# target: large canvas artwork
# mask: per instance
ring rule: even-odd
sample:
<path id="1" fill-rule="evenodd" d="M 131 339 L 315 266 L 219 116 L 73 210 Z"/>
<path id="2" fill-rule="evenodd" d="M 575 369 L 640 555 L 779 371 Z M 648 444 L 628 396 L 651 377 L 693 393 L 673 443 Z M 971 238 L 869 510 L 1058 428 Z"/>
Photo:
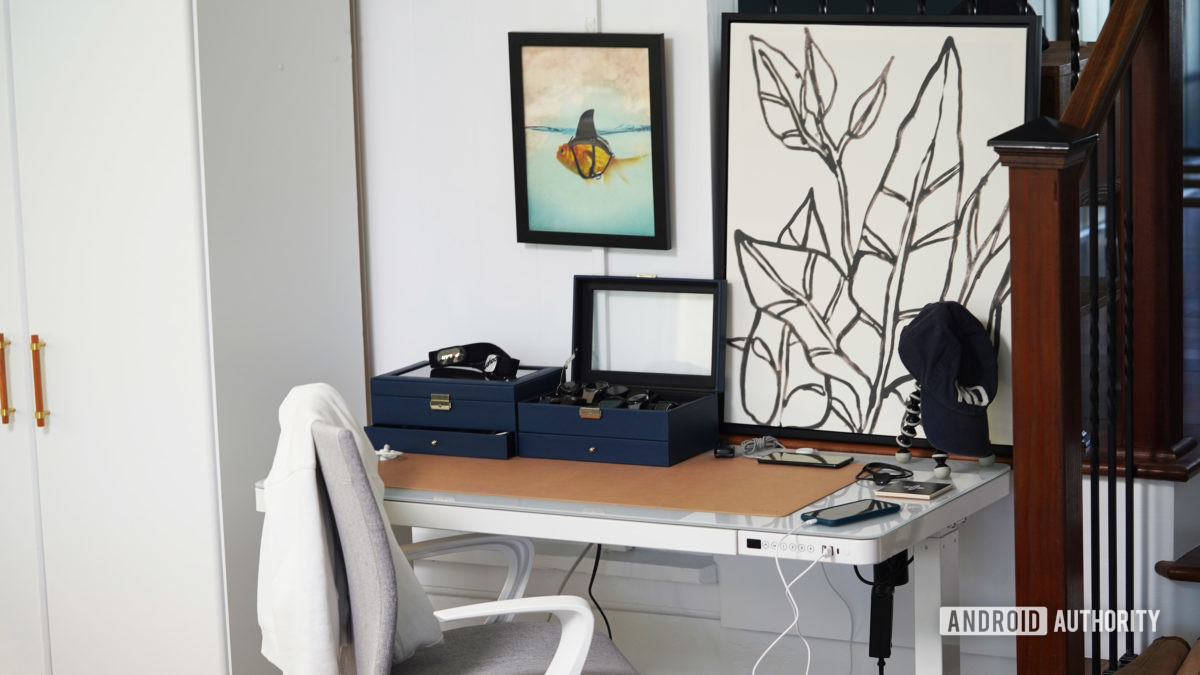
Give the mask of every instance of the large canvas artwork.
<path id="1" fill-rule="evenodd" d="M 884 441 L 898 433 L 905 398 L 915 385 L 897 355 L 899 333 L 926 303 L 941 300 L 959 300 L 985 325 L 999 352 L 1001 388 L 989 409 L 993 445 L 1011 445 L 1008 180 L 987 140 L 1031 119 L 1036 109 L 1036 17 L 922 17 L 909 20 L 841 17 L 748 17 L 726 15 L 723 40 L 724 136 L 717 167 L 726 177 L 717 194 L 717 275 L 728 279 L 730 300 L 724 421 L 727 431 Z"/>
<path id="2" fill-rule="evenodd" d="M 666 249 L 670 247 L 667 204 L 662 35 L 513 33 L 509 34 L 518 242 Z"/>

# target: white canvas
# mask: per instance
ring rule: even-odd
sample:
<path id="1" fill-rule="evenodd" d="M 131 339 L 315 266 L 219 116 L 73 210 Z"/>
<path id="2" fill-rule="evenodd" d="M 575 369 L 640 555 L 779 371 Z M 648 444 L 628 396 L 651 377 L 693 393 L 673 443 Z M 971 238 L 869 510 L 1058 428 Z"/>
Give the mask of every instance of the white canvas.
<path id="1" fill-rule="evenodd" d="M 1000 387 L 989 411 L 992 443 L 1012 444 L 1007 173 L 986 141 L 1026 121 L 1028 27 L 1020 26 L 731 22 L 729 26 L 725 243 L 725 272 L 730 287 L 725 422 L 868 435 L 896 436 L 913 382 L 896 353 L 899 333 L 927 302 L 959 300 L 981 321 L 998 347 Z"/>

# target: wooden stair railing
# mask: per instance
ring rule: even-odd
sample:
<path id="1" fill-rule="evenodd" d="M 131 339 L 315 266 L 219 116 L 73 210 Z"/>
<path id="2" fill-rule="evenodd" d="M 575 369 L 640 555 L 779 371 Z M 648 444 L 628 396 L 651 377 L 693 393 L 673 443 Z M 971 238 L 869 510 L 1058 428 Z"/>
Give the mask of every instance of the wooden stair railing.
<path id="1" fill-rule="evenodd" d="M 1159 575 L 1171 580 L 1189 582 L 1200 583 L 1200 545 L 1173 561 L 1160 561 L 1156 563 L 1155 570 Z"/>
<path id="2" fill-rule="evenodd" d="M 1080 390 L 1080 179 L 1088 156 L 1127 76 L 1132 71 L 1131 119 L 1132 177 L 1122 189 L 1133 203 L 1133 268 L 1137 271 L 1134 310 L 1134 443 L 1139 477 L 1161 468 L 1164 478 L 1187 479 L 1188 468 L 1179 469 L 1178 458 L 1196 443 L 1182 438 L 1182 209 L 1181 0 L 1116 0 L 1060 122 L 1044 117 L 997 137 L 991 142 L 1009 171 L 1012 291 L 1012 330 L 1016 605 L 1046 607 L 1049 614 L 1083 607 L 1082 468 Z M 1018 673 L 1083 673 L 1083 634 L 1050 632 L 1045 636 L 1017 638 Z"/>

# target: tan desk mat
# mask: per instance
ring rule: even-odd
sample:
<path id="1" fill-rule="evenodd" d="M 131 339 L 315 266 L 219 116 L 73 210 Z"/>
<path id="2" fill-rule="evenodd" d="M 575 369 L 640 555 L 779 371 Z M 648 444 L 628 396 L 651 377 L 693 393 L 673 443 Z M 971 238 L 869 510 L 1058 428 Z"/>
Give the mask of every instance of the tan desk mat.
<path id="1" fill-rule="evenodd" d="M 409 453 L 379 464 L 379 472 L 386 487 L 507 497 L 597 503 L 615 505 L 782 517 L 852 483 L 862 464 L 854 463 L 836 470 L 762 464 L 744 457 L 717 459 L 707 452 L 670 467 L 661 467 L 516 457 L 500 460 Z"/>

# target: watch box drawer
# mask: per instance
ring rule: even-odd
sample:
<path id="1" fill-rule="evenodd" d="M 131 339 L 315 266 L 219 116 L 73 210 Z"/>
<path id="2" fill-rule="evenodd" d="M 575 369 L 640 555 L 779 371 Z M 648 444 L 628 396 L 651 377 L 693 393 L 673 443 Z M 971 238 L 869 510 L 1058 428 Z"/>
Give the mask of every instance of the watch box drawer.
<path id="1" fill-rule="evenodd" d="M 406 452 L 500 459 L 507 459 L 514 454 L 514 433 L 509 431 L 493 432 L 459 431 L 379 426 L 373 425 L 364 428 L 373 445 L 378 449 L 388 445 L 391 449 Z"/>
<path id="2" fill-rule="evenodd" d="M 601 437 L 521 433 L 518 440 L 522 457 L 531 457 L 666 466 L 691 456 L 672 458 L 666 441 L 657 441 L 607 438 Z"/>

